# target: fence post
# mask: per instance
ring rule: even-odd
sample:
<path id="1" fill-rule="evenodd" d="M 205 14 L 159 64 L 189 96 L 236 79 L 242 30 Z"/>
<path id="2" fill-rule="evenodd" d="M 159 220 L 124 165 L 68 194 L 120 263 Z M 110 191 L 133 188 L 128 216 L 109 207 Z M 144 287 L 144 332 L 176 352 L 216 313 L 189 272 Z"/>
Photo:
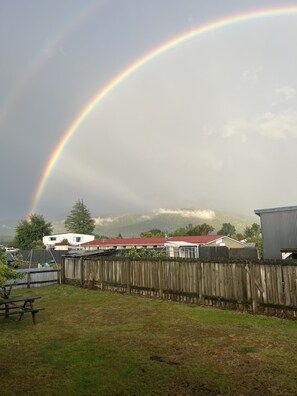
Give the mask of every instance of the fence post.
<path id="1" fill-rule="evenodd" d="M 63 257 L 61 259 L 61 283 L 65 283 L 65 265 L 66 259 L 67 258 Z"/>
<path id="2" fill-rule="evenodd" d="M 163 298 L 163 262 L 160 258 L 159 263 L 159 295 L 162 300 Z"/>
<path id="3" fill-rule="evenodd" d="M 200 278 L 199 274 L 201 274 L 201 266 L 199 272 L 199 266 L 200 264 L 197 260 L 196 264 L 195 279 L 196 286 L 197 302 L 201 302 L 201 285 Z"/>
<path id="4" fill-rule="evenodd" d="M 253 312 L 256 313 L 257 311 L 257 292 L 255 279 L 254 274 L 253 267 L 252 263 L 249 263 L 248 265 L 250 281 L 250 288 L 251 292 L 252 308 Z"/>
<path id="5" fill-rule="evenodd" d="M 80 264 L 80 281 L 82 288 L 84 285 L 84 262 L 82 256 L 79 260 Z"/>
<path id="6" fill-rule="evenodd" d="M 198 282 L 198 294 L 199 302 L 203 305 L 205 301 L 204 300 L 203 293 L 204 295 L 204 265 L 202 262 L 198 262 L 200 263 L 197 263 Z"/>
<path id="7" fill-rule="evenodd" d="M 99 264 L 100 268 L 99 269 L 100 273 L 101 285 L 101 290 L 104 290 L 104 286 L 103 275 L 103 258 L 101 258 Z"/>
<path id="8" fill-rule="evenodd" d="M 31 274 L 29 270 L 27 273 L 27 288 L 30 288 L 31 278 Z"/>
<path id="9" fill-rule="evenodd" d="M 127 286 L 127 293 L 130 293 L 131 292 L 130 281 L 130 273 L 131 263 L 130 259 L 128 259 L 126 268 L 126 272 Z"/>

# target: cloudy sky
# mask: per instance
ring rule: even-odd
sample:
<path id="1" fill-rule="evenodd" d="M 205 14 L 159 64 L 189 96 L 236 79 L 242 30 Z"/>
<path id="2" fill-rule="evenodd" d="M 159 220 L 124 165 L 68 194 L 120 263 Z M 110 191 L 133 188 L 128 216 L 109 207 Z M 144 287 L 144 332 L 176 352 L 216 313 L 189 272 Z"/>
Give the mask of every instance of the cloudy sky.
<path id="1" fill-rule="evenodd" d="M 66 215 L 78 198 L 83 199 L 95 217 L 117 212 L 148 212 L 161 208 L 168 211 L 181 208 L 228 210 L 253 215 L 253 209 L 297 204 L 296 162 L 297 130 L 297 13 L 293 15 L 254 19 L 208 32 L 171 49 L 147 63 L 119 84 L 92 111 L 69 140 L 50 173 L 34 210 L 48 217 Z M 25 217 L 31 207 L 36 189 L 47 164 L 65 133 L 92 98 L 117 75 L 142 56 L 164 43 L 190 30 L 219 19 L 258 10 L 297 5 L 297 1 L 249 0 L 43 0 L 9 1 L 1 0 L 0 5 L 0 134 L 1 138 L 0 153 L 1 184 L 0 193 L 0 220 Z"/>

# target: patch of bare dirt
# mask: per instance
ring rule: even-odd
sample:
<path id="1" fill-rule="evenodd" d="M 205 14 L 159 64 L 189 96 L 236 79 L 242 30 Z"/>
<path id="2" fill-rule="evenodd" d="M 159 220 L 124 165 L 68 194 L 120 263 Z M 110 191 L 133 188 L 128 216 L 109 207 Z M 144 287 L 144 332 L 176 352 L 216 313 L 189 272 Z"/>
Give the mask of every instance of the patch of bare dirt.
<path id="1" fill-rule="evenodd" d="M 216 388 L 204 383 L 205 382 L 200 382 L 196 380 L 181 380 L 174 382 L 174 383 L 172 387 L 168 392 L 168 396 L 198 396 L 202 395 L 207 396 L 214 396 L 221 395 L 220 389 L 216 389 Z"/>

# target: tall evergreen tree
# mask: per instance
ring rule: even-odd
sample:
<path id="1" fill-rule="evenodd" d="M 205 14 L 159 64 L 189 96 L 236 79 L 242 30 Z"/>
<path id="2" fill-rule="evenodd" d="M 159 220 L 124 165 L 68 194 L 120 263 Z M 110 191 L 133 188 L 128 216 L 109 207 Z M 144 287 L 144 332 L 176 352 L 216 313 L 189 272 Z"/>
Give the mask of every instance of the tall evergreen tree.
<path id="1" fill-rule="evenodd" d="M 82 200 L 79 199 L 74 205 L 70 213 L 67 217 L 64 223 L 65 227 L 67 231 L 76 233 L 85 234 L 92 234 L 95 228 L 95 222 L 92 218 L 90 212 Z"/>

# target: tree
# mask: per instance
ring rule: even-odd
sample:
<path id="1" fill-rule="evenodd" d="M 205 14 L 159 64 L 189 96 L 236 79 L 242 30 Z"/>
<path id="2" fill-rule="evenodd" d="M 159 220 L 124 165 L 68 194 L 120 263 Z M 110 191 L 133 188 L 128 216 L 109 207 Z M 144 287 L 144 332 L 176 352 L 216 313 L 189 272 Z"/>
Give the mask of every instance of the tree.
<path id="1" fill-rule="evenodd" d="M 95 239 L 98 240 L 106 240 L 110 239 L 110 237 L 105 235 L 95 234 Z"/>
<path id="2" fill-rule="evenodd" d="M 8 298 L 12 288 L 16 280 L 19 279 L 23 278 L 25 274 L 20 272 L 16 272 L 14 269 L 14 265 L 10 266 L 7 263 L 7 255 L 3 253 L 0 253 L 0 296 L 5 299 Z M 19 264 L 21 262 L 21 258 L 17 258 L 15 264 Z"/>
<path id="3" fill-rule="evenodd" d="M 257 249 L 259 253 L 260 258 L 263 258 L 263 245 L 261 235 L 261 229 L 259 224 L 255 223 L 254 223 L 250 226 L 252 227 L 246 227 L 244 231 L 244 238 L 245 238 L 247 242 L 251 242 L 255 243 Z"/>
<path id="4" fill-rule="evenodd" d="M 244 237 L 242 233 L 235 233 L 237 234 L 233 235 L 233 239 L 234 238 L 240 241 L 244 239 Z"/>
<path id="5" fill-rule="evenodd" d="M 64 223 L 65 227 L 67 231 L 76 233 L 85 234 L 92 234 L 95 228 L 95 222 L 92 218 L 90 212 L 82 200 L 79 199 L 74 205 L 70 213 L 67 217 Z"/>
<path id="6" fill-rule="evenodd" d="M 186 227 L 179 227 L 181 228 L 177 228 L 176 230 L 169 234 L 172 236 L 183 236 L 187 235 L 187 231 Z"/>
<path id="7" fill-rule="evenodd" d="M 256 223 L 254 223 L 250 226 L 252 227 L 246 227 L 244 231 L 244 237 L 247 238 L 255 238 L 259 237 L 261 232 L 260 225 Z"/>
<path id="8" fill-rule="evenodd" d="M 199 225 L 198 225 L 194 227 L 188 231 L 187 235 L 192 235 L 192 236 L 196 235 L 201 236 L 207 235 L 211 232 L 214 231 L 214 228 L 210 225 L 206 223 L 204 223 Z"/>
<path id="9" fill-rule="evenodd" d="M 199 225 L 193 226 L 192 224 L 188 224 L 186 227 L 182 227 L 175 230 L 172 234 L 172 236 L 198 236 L 207 235 L 215 229 L 210 225 L 206 223 L 204 223 Z"/>
<path id="10" fill-rule="evenodd" d="M 146 231 L 141 233 L 140 236 L 141 238 L 152 237 L 163 237 L 165 236 L 165 232 L 164 232 L 159 229 L 152 229 L 148 231 Z"/>
<path id="11" fill-rule="evenodd" d="M 236 230 L 235 226 L 230 223 L 224 223 L 223 222 L 222 227 L 218 232 L 219 235 L 222 235 L 231 236 L 235 234 L 236 234 Z"/>
<path id="12" fill-rule="evenodd" d="M 188 224 L 186 227 L 182 227 L 178 228 L 172 233 L 171 232 L 171 236 L 183 236 L 190 235 L 190 234 L 193 229 L 194 228 L 192 224 Z"/>
<path id="13" fill-rule="evenodd" d="M 154 249 L 143 249 L 129 248 L 131 249 L 127 249 L 123 254 L 124 257 L 127 257 L 132 259 L 137 258 L 162 258 L 167 257 L 165 252 L 161 252 Z"/>
<path id="14" fill-rule="evenodd" d="M 43 215 L 31 214 L 29 219 L 21 220 L 16 229 L 15 241 L 15 245 L 21 249 L 30 249 L 37 245 L 42 245 L 42 239 L 44 235 L 50 235 L 52 232 L 52 227 L 51 223 L 46 221 Z"/>

